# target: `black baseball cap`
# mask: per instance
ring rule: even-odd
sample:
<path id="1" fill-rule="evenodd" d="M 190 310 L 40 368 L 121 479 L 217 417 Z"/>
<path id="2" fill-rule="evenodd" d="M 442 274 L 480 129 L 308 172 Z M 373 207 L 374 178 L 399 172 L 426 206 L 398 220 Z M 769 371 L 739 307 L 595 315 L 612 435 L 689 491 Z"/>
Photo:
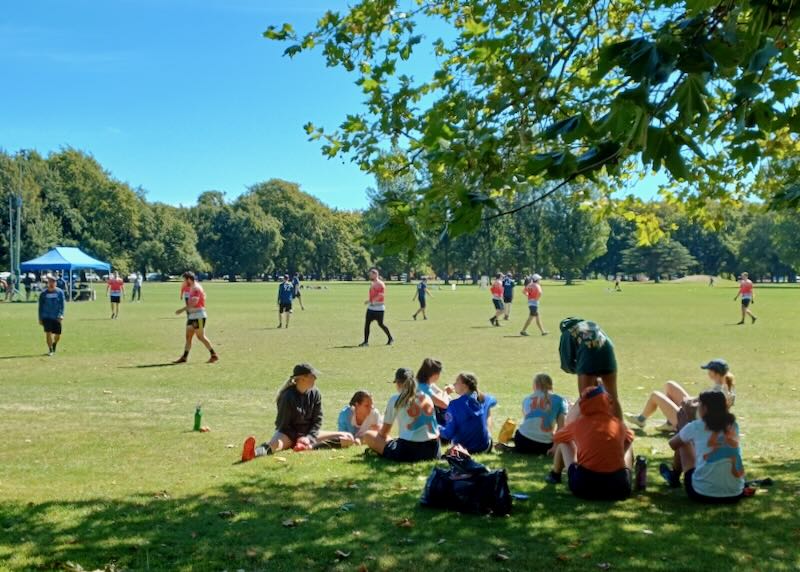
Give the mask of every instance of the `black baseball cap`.
<path id="1" fill-rule="evenodd" d="M 409 368 L 398 368 L 395 373 L 394 377 L 395 378 L 388 383 L 395 383 L 399 381 L 403 381 L 409 379 L 413 379 L 414 375 L 413 371 Z"/>
<path id="2" fill-rule="evenodd" d="M 307 375 L 310 374 L 319 378 L 320 372 L 314 368 L 311 364 L 307 363 L 302 363 L 294 366 L 293 372 L 293 376 Z"/>
<path id="3" fill-rule="evenodd" d="M 710 370 L 715 372 L 721 375 L 726 375 L 729 371 L 729 366 L 726 360 L 719 358 L 710 361 L 704 365 L 700 365 L 701 369 Z"/>

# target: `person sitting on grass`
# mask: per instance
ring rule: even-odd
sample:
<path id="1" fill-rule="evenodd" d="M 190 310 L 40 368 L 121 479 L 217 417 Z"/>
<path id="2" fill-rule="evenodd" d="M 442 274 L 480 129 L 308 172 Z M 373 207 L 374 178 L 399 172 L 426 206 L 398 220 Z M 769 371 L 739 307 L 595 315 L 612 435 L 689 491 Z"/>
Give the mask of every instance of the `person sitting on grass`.
<path id="1" fill-rule="evenodd" d="M 610 395 L 614 414 L 622 421 L 623 415 L 617 391 L 617 364 L 614 345 L 609 336 L 594 322 L 575 317 L 563 319 L 560 325 L 561 334 L 559 352 L 562 370 L 568 373 L 577 374 L 578 393 L 582 394 L 586 388 L 596 386 L 599 380 Z"/>
<path id="2" fill-rule="evenodd" d="M 250 436 L 245 440 L 242 453 L 242 462 L 250 461 L 256 457 L 269 455 L 292 448 L 296 451 L 309 450 L 321 445 L 336 443 L 344 447 L 354 444 L 353 434 L 342 432 L 322 432 L 321 428 L 323 416 L 322 409 L 322 397 L 315 385 L 319 372 L 308 363 L 295 365 L 292 374 L 280 389 L 277 396 L 277 415 L 275 423 L 276 431 L 269 441 L 257 447 L 255 436 Z"/>
<path id="3" fill-rule="evenodd" d="M 585 389 L 578 403 L 580 415 L 554 434 L 555 451 L 553 468 L 545 479 L 551 484 L 561 483 L 564 466 L 568 468 L 568 482 L 571 492 L 577 497 L 592 500 L 623 500 L 631 495 L 631 474 L 633 459 L 632 443 L 635 436 L 613 412 L 611 397 L 602 385 Z"/>
<path id="4" fill-rule="evenodd" d="M 400 368 L 395 373 L 394 382 L 397 393 L 390 398 L 385 412 L 383 425 L 379 431 L 367 430 L 362 439 L 363 443 L 386 459 L 401 462 L 413 462 L 431 460 L 439 458 L 439 428 L 435 417 L 433 399 L 418 387 L 413 371 L 407 368 Z M 399 428 L 399 439 L 390 439 L 389 434 L 396 421 Z"/>
<path id="5" fill-rule="evenodd" d="M 441 361 L 433 358 L 425 358 L 417 372 L 417 381 L 419 389 L 431 397 L 434 403 L 437 422 L 441 425 L 446 424 L 445 413 L 449 403 L 449 397 L 447 393 L 437 386 L 437 382 L 440 378 L 443 370 L 443 365 Z"/>
<path id="6" fill-rule="evenodd" d="M 382 424 L 382 414 L 374 407 L 372 395 L 363 389 L 355 392 L 348 405 L 343 408 L 340 413 L 338 419 L 338 429 L 340 432 L 352 434 L 356 444 L 360 444 L 364 433 L 369 430 L 379 430 Z"/>
<path id="7" fill-rule="evenodd" d="M 681 406 L 688 400 L 692 399 L 687 391 L 678 383 L 674 381 L 666 381 L 664 392 L 652 391 L 640 415 L 630 414 L 624 415 L 627 421 L 644 429 L 648 418 L 659 408 L 667 420 L 665 424 L 659 427 L 659 430 L 672 432 L 680 428 L 678 418 Z M 717 391 L 723 393 L 730 408 L 735 402 L 735 377 L 730 371 L 728 363 L 723 359 L 717 358 L 700 367 L 707 370 L 709 378 L 713 384 L 711 391 Z"/>
<path id="8" fill-rule="evenodd" d="M 513 438 L 514 444 L 514 451 L 525 454 L 538 455 L 548 454 L 553 448 L 553 440 L 554 430 L 563 428 L 568 407 L 567 400 L 553 392 L 553 380 L 547 373 L 536 373 L 533 382 L 533 393 L 524 398 L 522 405 L 524 419 L 520 424 Z"/>
<path id="9" fill-rule="evenodd" d="M 456 393 L 459 397 L 450 401 L 445 416 L 445 424 L 441 430 L 440 438 L 462 446 L 471 454 L 490 452 L 492 448 L 491 429 L 491 408 L 497 405 L 497 401 L 493 396 L 482 393 L 478 389 L 478 380 L 475 374 L 463 372 L 458 375 L 454 384 L 445 388 L 448 394 Z"/>
<path id="10" fill-rule="evenodd" d="M 699 414 L 702 419 L 691 421 L 669 440 L 670 447 L 680 454 L 682 467 L 684 471 L 684 486 L 689 499 L 697 502 L 711 504 L 723 504 L 736 503 L 742 498 L 745 484 L 743 463 L 739 443 L 739 429 L 734 415 L 729 412 L 725 397 L 720 391 L 707 391 L 699 395 Z"/>

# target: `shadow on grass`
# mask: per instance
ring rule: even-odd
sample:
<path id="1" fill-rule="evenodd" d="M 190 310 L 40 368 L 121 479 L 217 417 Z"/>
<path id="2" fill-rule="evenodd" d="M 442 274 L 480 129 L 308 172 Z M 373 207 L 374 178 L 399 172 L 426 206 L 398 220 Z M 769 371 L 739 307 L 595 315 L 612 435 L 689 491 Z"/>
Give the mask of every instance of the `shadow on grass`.
<path id="1" fill-rule="evenodd" d="M 334 346 L 329 349 L 357 349 L 361 347 L 357 344 L 353 345 L 348 345 Z"/>
<path id="2" fill-rule="evenodd" d="M 690 504 L 682 490 L 653 487 L 644 494 L 621 503 L 592 503 L 573 498 L 563 486 L 551 487 L 541 483 L 550 459 L 511 454 L 478 456 L 489 467 L 505 466 L 509 473 L 512 491 L 530 493 L 530 500 L 515 503 L 514 513 L 508 518 L 477 517 L 430 510 L 417 505 L 420 493 L 433 462 L 411 466 L 391 463 L 377 457 L 353 454 L 348 461 L 362 467 L 356 478 L 326 479 L 321 472 L 314 481 L 293 471 L 290 464 L 272 464 L 256 475 L 236 473 L 244 469 L 232 468 L 230 478 L 239 481 L 208 489 L 205 493 L 172 499 L 167 492 L 147 491 L 121 499 L 97 498 L 76 501 L 0 502 L 0 559 L 12 569 L 61 569 L 67 560 L 90 570 L 114 563 L 122 569 L 179 570 L 357 570 L 361 565 L 370 570 L 532 570 L 546 567 L 559 570 L 590 570 L 607 565 L 614 570 L 724 570 L 733 569 L 790 570 L 797 566 L 798 516 L 798 462 L 774 467 L 794 478 L 734 507 L 708 507 Z M 335 463 L 338 452 L 319 452 L 332 458 L 321 461 Z M 767 465 L 756 468 L 758 474 L 772 469 Z"/>
<path id="3" fill-rule="evenodd" d="M 169 367 L 179 365 L 186 365 L 184 364 L 177 364 L 173 362 L 162 362 L 164 363 L 143 364 L 137 365 L 123 366 L 119 366 L 119 369 L 143 369 L 154 368 Z"/>
<path id="4" fill-rule="evenodd" d="M 0 360 L 20 359 L 24 359 L 42 357 L 47 357 L 48 354 L 44 353 L 40 353 L 38 354 L 17 355 L 7 356 L 0 356 Z"/>

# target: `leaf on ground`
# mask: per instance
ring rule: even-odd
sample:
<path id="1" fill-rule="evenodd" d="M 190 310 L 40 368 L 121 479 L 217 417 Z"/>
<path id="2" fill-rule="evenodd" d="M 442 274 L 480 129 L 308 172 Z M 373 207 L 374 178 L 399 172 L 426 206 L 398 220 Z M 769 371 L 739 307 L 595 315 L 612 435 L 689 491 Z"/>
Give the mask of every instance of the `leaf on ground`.
<path id="1" fill-rule="evenodd" d="M 226 519 L 226 520 L 234 518 L 236 515 L 235 511 L 229 510 L 225 510 L 227 511 L 222 511 L 218 513 L 219 518 Z"/>
<path id="2" fill-rule="evenodd" d="M 564 554 L 559 554 L 558 556 L 557 554 L 557 559 L 562 562 L 567 562 L 572 558 L 568 555 Z"/>
<path id="3" fill-rule="evenodd" d="M 283 521 L 282 524 L 284 527 L 291 528 L 295 527 L 306 522 L 307 522 L 307 518 L 298 517 L 294 518 L 291 518 Z"/>
<path id="4" fill-rule="evenodd" d="M 250 558 L 256 558 L 259 554 L 257 550 L 253 548 L 250 548 L 246 550 L 246 556 Z"/>
<path id="5" fill-rule="evenodd" d="M 653 530 L 647 529 L 643 529 L 642 532 L 643 533 L 647 535 L 651 535 L 653 534 Z"/>
<path id="6" fill-rule="evenodd" d="M 287 462 L 287 460 L 285 457 L 279 456 L 273 456 L 274 459 L 279 462 Z"/>
<path id="7" fill-rule="evenodd" d="M 359 489 L 359 485 L 355 483 L 351 482 L 347 485 L 348 488 L 353 489 Z"/>
<path id="8" fill-rule="evenodd" d="M 498 553 L 494 555 L 494 559 L 499 562 L 501 562 L 508 561 L 510 557 L 509 555 L 502 553 Z"/>
<path id="9" fill-rule="evenodd" d="M 335 555 L 340 559 L 346 559 L 350 557 L 351 553 L 352 552 L 345 552 L 341 550 L 336 550 Z"/>
<path id="10" fill-rule="evenodd" d="M 105 394 L 109 395 L 113 393 L 111 390 L 103 390 L 103 394 Z"/>
<path id="11" fill-rule="evenodd" d="M 153 495 L 155 497 L 153 498 L 164 499 L 169 499 L 170 497 L 169 493 L 165 490 L 161 490 Z"/>
<path id="12" fill-rule="evenodd" d="M 355 508 L 355 504 L 353 503 L 345 503 L 340 506 L 340 510 L 344 512 L 348 512 Z"/>
<path id="13" fill-rule="evenodd" d="M 414 527 L 414 523 L 411 519 L 407 518 L 403 518 L 396 522 L 396 526 L 403 528 L 410 528 Z"/>
<path id="14" fill-rule="evenodd" d="M 228 444 L 227 443 L 226 448 L 230 449 L 235 447 L 235 445 L 233 444 Z"/>
<path id="15" fill-rule="evenodd" d="M 612 566 L 610 563 L 606 562 L 601 562 L 603 563 L 598 563 L 597 566 L 599 568 L 602 570 L 608 570 L 612 568 Z"/>
<path id="16" fill-rule="evenodd" d="M 444 538 L 440 538 L 437 542 L 438 545 L 444 544 L 446 541 L 446 539 Z"/>

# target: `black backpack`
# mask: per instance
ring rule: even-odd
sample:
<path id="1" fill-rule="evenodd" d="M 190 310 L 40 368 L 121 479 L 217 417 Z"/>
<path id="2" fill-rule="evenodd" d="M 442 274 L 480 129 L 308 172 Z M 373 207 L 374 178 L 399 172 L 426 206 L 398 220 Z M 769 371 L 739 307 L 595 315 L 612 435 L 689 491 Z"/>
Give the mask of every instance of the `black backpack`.
<path id="1" fill-rule="evenodd" d="M 450 449 L 444 457 L 450 465 L 450 469 L 434 468 L 426 483 L 420 502 L 424 506 L 474 514 L 491 514 L 495 516 L 503 516 L 511 513 L 512 499 L 509 488 L 507 474 L 504 469 L 491 471 L 483 465 L 472 460 L 464 448 L 457 446 Z"/>

